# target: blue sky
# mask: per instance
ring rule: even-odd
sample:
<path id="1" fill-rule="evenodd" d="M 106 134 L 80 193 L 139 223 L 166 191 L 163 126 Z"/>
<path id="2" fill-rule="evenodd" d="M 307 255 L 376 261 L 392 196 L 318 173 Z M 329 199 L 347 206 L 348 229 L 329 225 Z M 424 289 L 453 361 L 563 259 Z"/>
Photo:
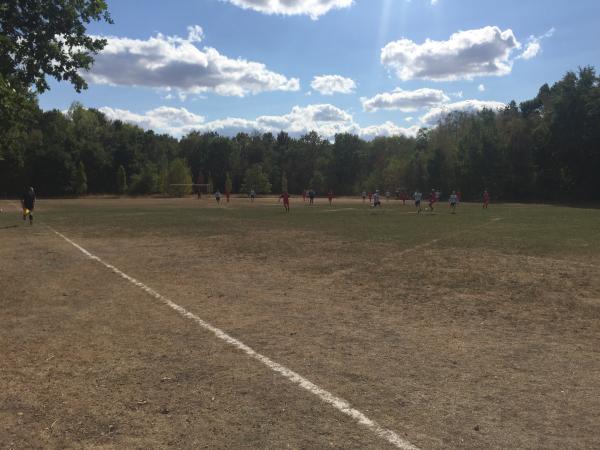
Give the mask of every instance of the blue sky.
<path id="1" fill-rule="evenodd" d="M 532 98 L 543 83 L 558 81 L 566 71 L 585 65 L 599 66 L 600 1 L 530 0 L 526 1 L 450 0 L 177 0 L 113 0 L 108 2 L 115 24 L 91 24 L 89 32 L 109 38 L 109 45 L 88 75 L 89 89 L 78 95 L 67 83 L 52 83 L 51 90 L 39 99 L 43 109 L 67 109 L 73 100 L 104 111 L 110 118 L 118 118 L 179 136 L 195 129 L 230 134 L 240 131 L 286 131 L 298 135 L 314 128 L 327 138 L 346 130 L 369 138 L 377 135 L 414 134 L 419 126 L 431 126 L 444 113 L 452 109 L 473 110 Z"/>

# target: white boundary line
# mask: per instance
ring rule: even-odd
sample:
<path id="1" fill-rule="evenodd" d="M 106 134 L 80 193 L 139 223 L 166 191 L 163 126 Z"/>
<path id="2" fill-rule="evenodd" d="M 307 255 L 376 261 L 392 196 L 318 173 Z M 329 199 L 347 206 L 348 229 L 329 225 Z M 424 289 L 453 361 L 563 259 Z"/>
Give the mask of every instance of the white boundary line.
<path id="1" fill-rule="evenodd" d="M 240 350 L 304 389 L 348 416 L 397 448 L 405 450 L 418 450 L 418 447 L 403 439 L 395 432 L 383 427 L 373 420 L 369 418 L 360 411 L 354 408 L 345 400 L 316 385 L 295 372 L 257 352 L 242 342 L 236 339 L 170 300 L 141 282 L 123 272 L 114 266 L 105 262 L 101 259 L 54 229 L 48 226 L 54 233 L 79 250 L 89 258 L 96 261 L 123 278 L 143 290 L 148 294 L 171 308 L 184 317 L 193 321 L 201 327 L 211 332 L 218 338 Z"/>

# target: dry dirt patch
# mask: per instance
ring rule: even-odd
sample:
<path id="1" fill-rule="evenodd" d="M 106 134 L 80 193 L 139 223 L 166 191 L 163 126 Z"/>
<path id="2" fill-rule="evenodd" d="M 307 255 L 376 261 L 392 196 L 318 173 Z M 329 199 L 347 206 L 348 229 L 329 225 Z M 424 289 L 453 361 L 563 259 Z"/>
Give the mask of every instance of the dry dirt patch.
<path id="1" fill-rule="evenodd" d="M 408 434 L 408 439 L 427 448 L 470 447 L 594 447 L 599 443 L 595 427 L 600 417 L 599 381 L 595 375 L 600 367 L 598 344 L 599 309 L 585 299 L 600 289 L 595 272 L 550 261 L 490 252 L 485 254 L 438 248 L 405 253 L 396 261 L 385 244 L 358 246 L 301 233 L 281 240 L 268 233 L 253 236 L 251 247 L 224 239 L 197 240 L 169 238 L 158 243 L 145 237 L 135 240 L 87 239 L 81 243 L 107 260 L 260 351 L 346 399 L 385 426 Z"/>

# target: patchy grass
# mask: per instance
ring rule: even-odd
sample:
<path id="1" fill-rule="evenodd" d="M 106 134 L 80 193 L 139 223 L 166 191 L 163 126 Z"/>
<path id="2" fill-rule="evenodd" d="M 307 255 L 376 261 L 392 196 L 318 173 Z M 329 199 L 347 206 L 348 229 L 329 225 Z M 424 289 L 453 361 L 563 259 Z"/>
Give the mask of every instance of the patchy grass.
<path id="1" fill-rule="evenodd" d="M 375 211 L 358 200 L 337 199 L 332 210 L 323 199 L 313 208 L 294 198 L 290 215 L 273 199 L 262 199 L 253 204 L 242 198 L 217 207 L 212 200 L 178 199 L 82 199 L 38 202 L 35 226 L 24 225 L 15 209 L 0 201 L 6 213 L 0 214 L 0 308 L 0 360 L 7 361 L 0 384 L 9 388 L 0 394 L 0 417 L 5 425 L 0 435 L 0 447 L 173 447 L 282 448 L 385 448 L 385 443 L 238 353 L 228 349 L 95 262 L 83 256 L 43 226 L 48 224 L 105 260 L 261 352 L 347 400 L 369 416 L 423 448 L 600 448 L 597 426 L 600 416 L 600 335 L 600 210 L 541 205 L 494 204 L 485 212 L 479 205 L 463 204 L 454 215 L 442 203 L 434 213 L 414 214 L 414 208 L 391 201 Z"/>

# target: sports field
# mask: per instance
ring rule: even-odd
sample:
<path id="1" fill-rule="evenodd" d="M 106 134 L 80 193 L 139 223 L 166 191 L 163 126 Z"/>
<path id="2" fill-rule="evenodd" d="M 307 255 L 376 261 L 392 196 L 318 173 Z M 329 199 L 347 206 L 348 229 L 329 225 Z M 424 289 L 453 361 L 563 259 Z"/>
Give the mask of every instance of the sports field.
<path id="1" fill-rule="evenodd" d="M 22 222 L 15 202 L 0 201 L 0 402 L 0 448 L 264 448 L 268 449 L 505 448 L 600 448 L 600 209 L 493 203 L 488 211 L 475 204 L 462 204 L 454 216 L 443 203 L 435 213 L 415 214 L 412 204 L 383 200 L 383 209 L 372 210 L 360 200 L 336 199 L 332 208 L 321 198 L 313 208 L 293 197 L 289 215 L 275 199 L 235 199 L 218 207 L 212 199 L 99 199 L 38 201 L 34 226 Z"/>

